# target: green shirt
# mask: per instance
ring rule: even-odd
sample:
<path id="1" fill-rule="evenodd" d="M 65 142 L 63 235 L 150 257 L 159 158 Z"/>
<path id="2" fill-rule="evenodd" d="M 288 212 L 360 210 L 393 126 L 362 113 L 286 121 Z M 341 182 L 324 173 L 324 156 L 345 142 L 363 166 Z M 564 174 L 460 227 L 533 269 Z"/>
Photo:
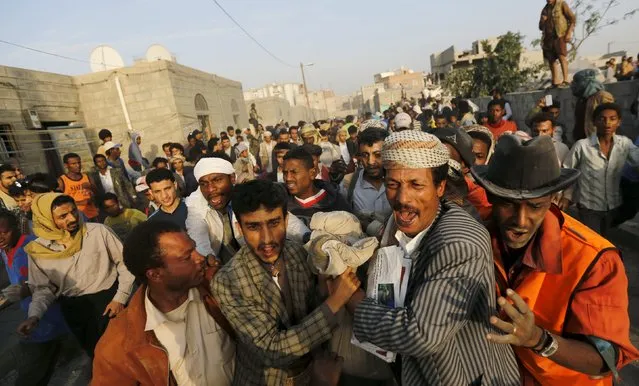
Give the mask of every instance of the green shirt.
<path id="1" fill-rule="evenodd" d="M 125 240 L 132 229 L 139 224 L 147 220 L 147 216 L 139 210 L 127 208 L 122 211 L 122 213 L 114 218 L 109 216 L 105 219 L 104 224 L 113 230 L 121 240 Z"/>

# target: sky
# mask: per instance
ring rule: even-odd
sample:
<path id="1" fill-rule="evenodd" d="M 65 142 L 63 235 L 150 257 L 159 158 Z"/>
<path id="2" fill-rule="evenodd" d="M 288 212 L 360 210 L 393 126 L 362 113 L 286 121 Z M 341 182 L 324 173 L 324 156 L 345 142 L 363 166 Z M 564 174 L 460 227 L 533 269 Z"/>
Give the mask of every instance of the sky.
<path id="1" fill-rule="evenodd" d="M 231 15 L 262 44 L 288 65 L 276 61 L 254 43 L 210 0 L 111 0 L 107 1 L 32 0 L 28 1 L 5 1 L 2 7 L 5 16 L 0 26 L 0 39 L 87 61 L 93 48 L 101 44 L 109 45 L 120 53 L 126 65 L 132 65 L 135 58 L 142 58 L 150 45 L 160 43 L 176 56 L 179 63 L 242 82 L 244 90 L 274 82 L 301 82 L 299 62 L 315 64 L 305 70 L 309 89 L 332 88 L 339 94 L 352 93 L 363 85 L 373 84 L 373 74 L 405 66 L 416 71 L 429 71 L 431 54 L 455 45 L 459 49 L 469 49 L 473 41 L 515 31 L 526 36 L 526 44 L 540 36 L 537 26 L 540 12 L 546 2 L 542 0 L 411 0 L 217 0 Z M 0 65 L 74 75 L 90 72 L 89 64 L 52 57 L 0 43 Z M 634 19 L 609 27 L 586 42 L 579 55 L 604 54 L 610 41 L 613 51 L 625 49 L 634 55 L 639 51 L 639 13 Z M 621 4 L 611 15 L 619 15 L 638 5 L 637 0 L 619 0 Z"/>

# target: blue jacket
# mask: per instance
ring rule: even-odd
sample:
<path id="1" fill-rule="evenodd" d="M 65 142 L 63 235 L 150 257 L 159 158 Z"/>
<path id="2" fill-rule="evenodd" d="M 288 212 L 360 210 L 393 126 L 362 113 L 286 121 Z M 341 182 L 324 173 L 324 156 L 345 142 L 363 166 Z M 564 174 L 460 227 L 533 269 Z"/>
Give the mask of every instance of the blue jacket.
<path id="1" fill-rule="evenodd" d="M 23 247 L 37 238 L 32 235 L 22 235 L 16 246 L 10 250 L 8 255 L 4 250 L 0 251 L 11 285 L 18 284 L 28 280 L 28 256 Z M 62 314 L 60 306 L 56 301 L 49 308 L 36 327 L 25 341 L 32 342 L 44 342 L 52 340 L 69 331 Z M 22 310 L 27 314 L 31 300 L 31 296 L 21 300 L 20 305 Z"/>

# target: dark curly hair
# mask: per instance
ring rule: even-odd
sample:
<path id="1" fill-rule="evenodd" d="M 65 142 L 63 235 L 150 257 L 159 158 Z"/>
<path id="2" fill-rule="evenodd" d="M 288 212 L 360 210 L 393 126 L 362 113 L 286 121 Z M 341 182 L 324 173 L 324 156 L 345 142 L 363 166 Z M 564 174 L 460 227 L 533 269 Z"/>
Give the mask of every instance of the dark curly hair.
<path id="1" fill-rule="evenodd" d="M 283 185 L 267 180 L 259 180 L 255 180 L 240 184 L 234 186 L 231 199 L 233 210 L 239 221 L 242 214 L 250 213 L 256 211 L 262 206 L 272 211 L 280 206 L 286 218 L 287 210 L 288 196 Z"/>

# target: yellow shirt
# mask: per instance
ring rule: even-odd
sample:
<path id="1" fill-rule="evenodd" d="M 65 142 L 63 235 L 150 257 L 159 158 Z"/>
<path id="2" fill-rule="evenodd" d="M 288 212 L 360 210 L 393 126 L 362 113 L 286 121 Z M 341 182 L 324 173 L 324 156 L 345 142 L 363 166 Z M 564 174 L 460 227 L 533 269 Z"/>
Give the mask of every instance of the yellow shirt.
<path id="1" fill-rule="evenodd" d="M 112 229 L 118 236 L 121 240 L 125 240 L 128 235 L 135 226 L 147 220 L 147 215 L 136 209 L 125 208 L 121 214 L 115 217 L 107 217 L 104 222 L 104 224 Z"/>

